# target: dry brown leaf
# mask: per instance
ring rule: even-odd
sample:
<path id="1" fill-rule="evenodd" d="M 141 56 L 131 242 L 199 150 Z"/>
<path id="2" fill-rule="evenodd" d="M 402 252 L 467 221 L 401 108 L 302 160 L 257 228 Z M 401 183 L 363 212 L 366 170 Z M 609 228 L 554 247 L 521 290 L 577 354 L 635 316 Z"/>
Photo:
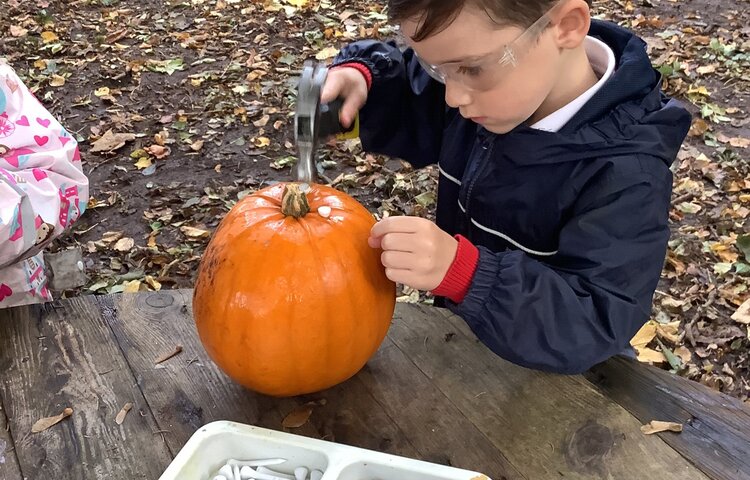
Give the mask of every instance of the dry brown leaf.
<path id="1" fill-rule="evenodd" d="M 637 358 L 639 362 L 646 363 L 651 363 L 658 364 L 665 363 L 667 360 L 663 353 L 646 347 L 638 348 L 636 346 Z"/>
<path id="2" fill-rule="evenodd" d="M 26 29 L 17 25 L 11 25 L 10 28 L 10 32 L 11 36 L 16 37 L 21 37 L 25 36 L 28 32 L 28 29 Z"/>
<path id="3" fill-rule="evenodd" d="M 55 87 L 59 87 L 65 85 L 66 81 L 64 77 L 60 75 L 56 74 L 52 75 L 49 82 L 50 86 Z"/>
<path id="4" fill-rule="evenodd" d="M 183 226 L 179 228 L 183 234 L 190 238 L 205 238 L 211 235 L 209 231 L 203 229 L 190 226 Z"/>
<path id="5" fill-rule="evenodd" d="M 134 239 L 128 237 L 120 238 L 115 244 L 113 248 L 117 251 L 123 252 L 127 252 L 133 249 L 135 244 Z"/>
<path id="6" fill-rule="evenodd" d="M 303 405 L 296 408 L 285 417 L 282 422 L 282 426 L 286 428 L 296 428 L 300 427 L 306 423 L 311 415 L 313 410 L 311 406 L 307 405 Z"/>
<path id="7" fill-rule="evenodd" d="M 183 351 L 183 346 L 181 345 L 177 345 L 174 351 L 170 353 L 163 355 L 156 360 L 155 363 L 157 365 L 177 355 Z"/>
<path id="8" fill-rule="evenodd" d="M 137 137 L 133 134 L 119 133 L 116 134 L 110 129 L 101 136 L 97 141 L 93 142 L 90 152 L 94 153 L 99 152 L 109 152 L 114 151 L 124 146 L 126 142 L 134 140 Z"/>
<path id="9" fill-rule="evenodd" d="M 683 362 L 686 365 L 690 363 L 692 359 L 692 355 L 689 349 L 688 350 L 685 346 L 681 346 L 677 348 L 676 348 L 674 352 Z"/>
<path id="10" fill-rule="evenodd" d="M 140 291 L 141 281 L 139 280 L 131 280 L 133 281 L 129 281 L 123 282 L 123 293 L 137 293 Z"/>
<path id="11" fill-rule="evenodd" d="M 41 37 L 44 43 L 50 43 L 59 40 L 59 37 L 53 32 L 49 31 L 45 31 L 41 33 Z"/>
<path id="12" fill-rule="evenodd" d="M 741 137 L 734 137 L 729 139 L 729 144 L 734 147 L 739 148 L 748 148 L 750 145 L 750 139 Z"/>
<path id="13" fill-rule="evenodd" d="M 164 147 L 166 146 L 156 144 L 148 147 L 144 148 L 144 150 L 158 159 L 163 159 L 170 155 L 171 151 L 170 147 Z"/>
<path id="14" fill-rule="evenodd" d="M 654 321 L 650 321 L 645 324 L 631 340 L 630 343 L 634 348 L 639 348 L 644 347 L 652 341 L 656 335 L 657 325 Z"/>
<path id="15" fill-rule="evenodd" d="M 204 142 L 204 140 L 197 140 L 190 145 L 190 148 L 194 151 L 199 151 L 203 148 Z"/>
<path id="16" fill-rule="evenodd" d="M 645 425 L 641 426 L 641 430 L 644 434 L 648 435 L 661 432 L 667 431 L 678 432 L 676 433 L 682 432 L 683 428 L 683 424 L 672 422 L 667 422 L 654 420 Z"/>
<path id="17" fill-rule="evenodd" d="M 43 418 L 34 423 L 31 430 L 32 433 L 38 433 L 43 431 L 53 426 L 61 421 L 66 418 L 72 415 L 73 409 L 69 407 L 65 408 L 61 414 L 54 416 Z"/>
<path id="18" fill-rule="evenodd" d="M 746 324 L 750 324 L 750 298 L 744 301 L 737 310 L 731 317 L 731 319 L 739 323 Z"/>
<path id="19" fill-rule="evenodd" d="M 125 404 L 117 415 L 115 421 L 118 425 L 122 424 L 128 412 L 132 409 L 133 405 L 131 402 L 129 402 Z"/>
<path id="20" fill-rule="evenodd" d="M 270 116 L 268 115 L 264 115 L 258 120 L 253 122 L 253 125 L 257 127 L 265 127 L 270 119 Z"/>

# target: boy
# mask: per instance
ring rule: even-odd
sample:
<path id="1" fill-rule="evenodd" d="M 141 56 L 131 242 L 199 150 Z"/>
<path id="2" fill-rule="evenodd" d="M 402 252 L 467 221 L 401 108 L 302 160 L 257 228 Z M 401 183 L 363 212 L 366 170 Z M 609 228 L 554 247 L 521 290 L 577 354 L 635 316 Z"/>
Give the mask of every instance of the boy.
<path id="1" fill-rule="evenodd" d="M 464 319 L 481 341 L 501 357 L 526 367 L 562 373 L 578 373 L 628 348 L 629 340 L 649 318 L 652 298 L 665 257 L 672 178 L 669 169 L 690 126 L 689 112 L 660 93 L 660 77 L 651 66 L 644 42 L 619 26 L 590 19 L 589 4 L 586 0 L 471 0 L 448 2 L 437 0 L 389 0 L 390 16 L 399 25 L 405 49 L 393 42 L 360 41 L 344 48 L 331 69 L 322 96 L 324 102 L 343 96 L 342 123 L 349 125 L 361 107 L 361 139 L 365 149 L 405 159 L 418 168 L 436 162 L 440 171 L 436 224 L 413 216 L 382 219 L 371 231 L 370 246 L 383 249 L 382 260 L 389 278 L 414 288 L 432 291 L 442 304 Z"/>

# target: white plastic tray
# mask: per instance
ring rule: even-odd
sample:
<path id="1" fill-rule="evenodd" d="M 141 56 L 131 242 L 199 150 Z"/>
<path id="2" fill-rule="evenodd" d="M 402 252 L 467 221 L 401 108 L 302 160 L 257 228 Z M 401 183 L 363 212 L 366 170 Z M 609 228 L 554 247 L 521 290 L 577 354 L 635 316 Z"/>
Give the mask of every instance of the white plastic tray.
<path id="1" fill-rule="evenodd" d="M 272 458 L 285 458 L 287 462 L 271 467 L 277 471 L 293 475 L 295 468 L 301 466 L 324 471 L 323 480 L 491 480 L 486 476 L 479 473 L 330 442 L 228 421 L 218 421 L 206 425 L 198 430 L 183 447 L 159 480 L 211 480 L 213 474 L 230 459 L 246 460 Z"/>

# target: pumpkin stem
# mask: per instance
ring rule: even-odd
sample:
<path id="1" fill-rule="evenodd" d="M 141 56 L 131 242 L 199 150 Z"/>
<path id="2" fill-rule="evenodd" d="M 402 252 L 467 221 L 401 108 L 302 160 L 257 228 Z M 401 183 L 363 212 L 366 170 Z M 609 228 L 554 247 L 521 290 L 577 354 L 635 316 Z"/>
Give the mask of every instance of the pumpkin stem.
<path id="1" fill-rule="evenodd" d="M 306 215 L 310 210 L 309 204 L 306 195 L 300 187 L 300 184 L 290 183 L 285 186 L 282 198 L 281 205 L 282 213 L 286 216 L 292 216 L 295 218 L 300 218 Z"/>

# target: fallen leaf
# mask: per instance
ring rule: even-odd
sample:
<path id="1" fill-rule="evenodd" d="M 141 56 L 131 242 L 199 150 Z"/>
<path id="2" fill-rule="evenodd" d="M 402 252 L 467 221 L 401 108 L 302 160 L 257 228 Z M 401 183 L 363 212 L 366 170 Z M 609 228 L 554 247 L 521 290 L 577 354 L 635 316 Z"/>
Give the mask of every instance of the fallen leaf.
<path id="1" fill-rule="evenodd" d="M 205 238 L 210 236 L 210 232 L 203 229 L 190 226 L 183 226 L 179 228 L 183 234 L 190 238 L 195 238 L 193 239 L 201 238 Z"/>
<path id="2" fill-rule="evenodd" d="M 138 161 L 133 165 L 136 167 L 140 170 L 150 167 L 153 163 L 150 157 L 142 157 L 138 159 Z"/>
<path id="3" fill-rule="evenodd" d="M 170 353 L 164 355 L 158 358 L 155 362 L 156 366 L 157 365 L 177 355 L 183 351 L 183 346 L 181 345 L 177 345 L 174 351 Z"/>
<path id="4" fill-rule="evenodd" d="M 163 73 L 170 75 L 179 70 L 183 70 L 185 66 L 182 58 L 177 58 L 173 59 L 159 61 L 157 60 L 150 60 L 146 62 L 146 68 L 154 72 Z"/>
<path id="5" fill-rule="evenodd" d="M 141 281 L 139 280 L 131 280 L 133 281 L 129 281 L 123 282 L 123 287 L 124 285 L 123 292 L 126 293 L 137 293 L 140 291 Z"/>
<path id="6" fill-rule="evenodd" d="M 731 317 L 731 319 L 739 323 L 746 324 L 750 324 L 750 298 L 744 301 Z"/>
<path id="7" fill-rule="evenodd" d="M 162 287 L 161 283 L 156 280 L 150 275 L 146 275 L 145 278 L 146 283 L 152 287 L 155 291 L 159 291 Z"/>
<path id="8" fill-rule="evenodd" d="M 291 412 L 283 419 L 282 424 L 283 428 L 297 428 L 303 425 L 307 422 L 311 415 L 313 410 L 309 405 L 303 405 L 298 407 Z"/>
<path id="9" fill-rule="evenodd" d="M 750 147 L 750 139 L 741 137 L 734 137 L 729 139 L 729 144 L 734 147 L 739 148 L 748 148 L 749 145 Z"/>
<path id="10" fill-rule="evenodd" d="M 265 127 L 270 119 L 270 115 L 265 115 L 258 120 L 254 122 L 253 121 L 253 125 L 257 127 Z"/>
<path id="11" fill-rule="evenodd" d="M 66 80 L 63 76 L 55 74 L 50 79 L 50 83 L 49 81 L 50 86 L 55 87 L 59 87 L 65 85 Z"/>
<path id="12" fill-rule="evenodd" d="M 197 140 L 190 145 L 191 150 L 196 151 L 196 152 L 201 150 L 203 148 L 204 142 L 203 140 Z"/>
<path id="13" fill-rule="evenodd" d="M 144 150 L 158 159 L 162 159 L 167 157 L 171 152 L 170 148 L 157 144 L 144 148 Z"/>
<path id="14" fill-rule="evenodd" d="M 90 152 L 94 153 L 99 152 L 110 152 L 118 149 L 124 146 L 126 142 L 134 140 L 137 137 L 133 134 L 121 133 L 115 133 L 110 129 L 96 141 L 92 145 Z"/>
<path id="15" fill-rule="evenodd" d="M 636 348 L 637 358 L 638 362 L 646 363 L 661 364 L 666 362 L 667 360 L 663 353 L 649 348 L 644 347 L 642 348 Z"/>
<path id="16" fill-rule="evenodd" d="M 11 25 L 9 30 L 12 37 L 21 37 L 25 36 L 28 32 L 28 29 L 21 27 L 17 25 Z"/>
<path id="17" fill-rule="evenodd" d="M 255 141 L 255 146 L 261 148 L 269 146 L 271 142 L 269 138 L 265 137 L 258 137 Z"/>
<path id="18" fill-rule="evenodd" d="M 641 430 L 644 434 L 648 435 L 668 431 L 676 432 L 678 433 L 683 431 L 683 425 L 679 423 L 653 420 L 645 425 L 641 426 Z"/>
<path id="19" fill-rule="evenodd" d="M 44 43 L 50 43 L 59 40 L 59 37 L 53 32 L 49 31 L 45 31 L 41 33 L 41 37 Z"/>
<path id="20" fill-rule="evenodd" d="M 631 340 L 630 343 L 632 347 L 637 348 L 645 347 L 648 344 L 655 338 L 657 330 L 657 325 L 654 321 L 649 321 L 641 328 Z"/>
<path id="21" fill-rule="evenodd" d="M 133 405 L 132 403 L 128 402 L 122 408 L 117 415 L 115 419 L 115 421 L 118 425 L 122 424 L 128 412 L 132 409 Z"/>
<path id="22" fill-rule="evenodd" d="M 119 239 L 115 244 L 113 248 L 117 251 L 123 252 L 127 252 L 133 249 L 135 244 L 134 239 L 129 237 L 125 237 Z"/>
<path id="23" fill-rule="evenodd" d="M 34 423 L 31 430 L 32 433 L 38 433 L 43 431 L 53 426 L 61 421 L 66 418 L 72 415 L 73 409 L 69 407 L 65 408 L 61 414 L 54 416 L 43 418 Z"/>
<path id="24" fill-rule="evenodd" d="M 676 349 L 674 353 L 678 356 L 679 356 L 683 363 L 683 364 L 687 364 L 691 362 L 692 358 L 692 355 L 689 349 L 684 346 L 681 346 Z"/>
<path id="25" fill-rule="evenodd" d="M 318 60 L 325 60 L 330 58 L 334 58 L 339 52 L 338 48 L 332 47 L 327 47 L 320 50 L 314 57 Z"/>

